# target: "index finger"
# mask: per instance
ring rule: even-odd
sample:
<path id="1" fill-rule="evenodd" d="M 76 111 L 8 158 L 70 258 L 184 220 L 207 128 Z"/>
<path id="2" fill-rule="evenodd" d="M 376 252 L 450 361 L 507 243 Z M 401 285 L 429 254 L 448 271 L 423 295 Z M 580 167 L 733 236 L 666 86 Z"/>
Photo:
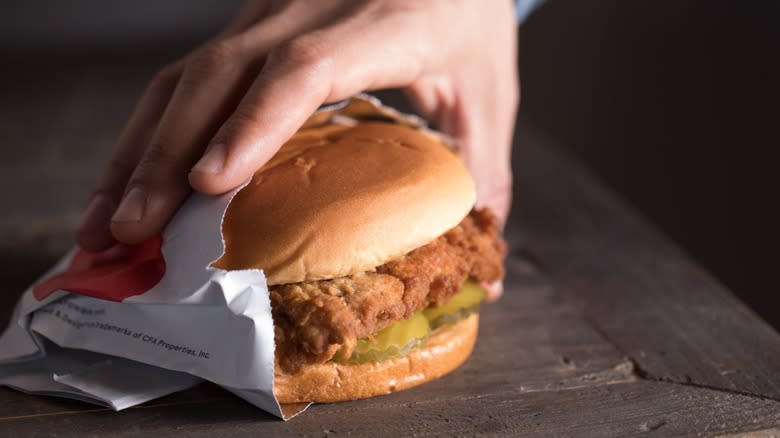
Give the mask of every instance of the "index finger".
<path id="1" fill-rule="evenodd" d="M 192 169 L 188 178 L 193 188 L 204 193 L 217 194 L 231 190 L 245 181 L 262 165 L 267 162 L 321 104 L 340 100 L 362 91 L 406 85 L 414 81 L 421 73 L 424 53 L 420 53 L 419 35 L 400 36 L 397 23 L 390 20 L 379 22 L 365 20 L 348 20 L 295 38 L 271 51 L 263 69 L 235 111 L 221 127 L 202 158 Z M 393 44 L 385 44 L 388 34 L 397 34 Z"/>

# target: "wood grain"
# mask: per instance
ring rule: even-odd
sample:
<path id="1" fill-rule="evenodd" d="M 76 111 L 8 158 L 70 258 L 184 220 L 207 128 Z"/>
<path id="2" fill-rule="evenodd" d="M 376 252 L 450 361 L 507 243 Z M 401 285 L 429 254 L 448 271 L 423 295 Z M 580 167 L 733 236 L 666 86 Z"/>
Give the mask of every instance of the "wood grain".
<path id="1" fill-rule="evenodd" d="M 162 401 L 117 413 L 106 410 L 5 420 L 0 419 L 0 431 L 6 437 L 47 436 L 134 436 L 145 434 L 162 437 L 186 435 L 191 436 L 440 436 L 502 435 L 509 436 L 632 436 L 653 433 L 659 436 L 688 435 L 711 436 L 734 433 L 770 430 L 780 424 L 780 407 L 775 401 L 663 382 L 639 381 L 638 382 L 591 386 L 560 391 L 520 392 L 510 386 L 495 394 L 468 393 L 452 394 L 444 400 L 432 396 L 423 388 L 369 400 L 330 405 L 318 405 L 286 424 L 234 398 L 215 401 L 169 404 Z"/>
<path id="2" fill-rule="evenodd" d="M 519 246 L 531 252 L 540 262 L 560 292 L 583 309 L 584 315 L 603 335 L 637 363 L 642 377 L 720 388 L 780 400 L 780 336 L 714 279 L 686 257 L 684 253 L 582 169 L 539 140 L 528 135 L 516 167 L 517 185 Z"/>

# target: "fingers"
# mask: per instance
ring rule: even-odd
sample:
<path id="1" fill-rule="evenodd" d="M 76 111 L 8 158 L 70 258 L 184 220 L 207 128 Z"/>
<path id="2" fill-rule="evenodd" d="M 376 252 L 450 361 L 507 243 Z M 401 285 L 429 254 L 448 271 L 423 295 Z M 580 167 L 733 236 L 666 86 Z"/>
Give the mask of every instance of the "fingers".
<path id="1" fill-rule="evenodd" d="M 498 218 L 502 227 L 505 223 L 511 206 L 512 185 L 511 156 L 512 133 L 514 124 L 515 105 L 510 103 L 502 104 L 500 98 L 490 99 L 491 93 L 484 97 L 463 98 L 455 108 L 453 116 L 462 120 L 453 130 L 463 143 L 462 149 L 464 161 L 475 179 L 477 194 L 477 207 L 488 207 Z M 505 85 L 511 89 L 512 81 Z"/>
<path id="2" fill-rule="evenodd" d="M 511 204 L 512 187 L 511 156 L 512 137 L 519 98 L 519 85 L 517 77 L 514 25 L 496 26 L 497 35 L 488 35 L 493 44 L 489 49 L 496 51 L 494 55 L 486 55 L 482 62 L 471 62 L 467 59 L 456 59 L 454 63 L 459 67 L 440 74 L 425 75 L 405 90 L 417 110 L 441 129 L 459 140 L 461 156 L 475 180 L 477 193 L 477 207 L 489 207 L 497 216 L 501 224 L 505 223 Z M 465 53 L 475 53 L 473 49 Z"/>
<path id="3" fill-rule="evenodd" d="M 235 111 L 223 125 L 212 141 L 204 155 L 192 169 L 189 178 L 191 186 L 199 191 L 215 194 L 222 193 L 239 185 L 250 177 L 260 165 L 268 161 L 279 148 L 321 104 L 346 98 L 361 91 L 404 85 L 413 81 L 422 69 L 422 45 L 410 41 L 415 35 L 396 35 L 392 44 L 386 44 L 388 35 L 398 34 L 398 25 L 392 20 L 363 20 L 355 18 L 291 39 L 270 52 L 265 66 Z M 419 50 L 408 50 L 412 46 Z"/>
<path id="4" fill-rule="evenodd" d="M 193 188 L 206 193 L 219 194 L 234 188 L 250 177 L 259 166 L 269 160 L 285 140 L 291 136 L 324 99 L 326 94 L 325 83 L 319 80 L 316 68 L 288 63 L 272 63 L 270 61 L 237 108 L 215 136 L 204 155 L 195 165 L 189 175 L 189 180 Z"/>
<path id="5" fill-rule="evenodd" d="M 443 77 L 423 78 L 406 90 L 412 102 L 421 114 L 436 124 L 443 131 L 457 138 L 460 143 L 460 153 L 467 167 L 475 180 L 477 193 L 477 207 L 489 207 L 503 225 L 508 215 L 511 203 L 511 145 L 517 101 L 517 83 L 513 74 L 491 75 L 483 71 Z M 491 80 L 476 84 L 467 78 L 491 76 Z"/>
<path id="6" fill-rule="evenodd" d="M 138 243 L 152 236 L 161 230 L 188 194 L 187 175 L 189 168 L 202 152 L 209 137 L 217 128 L 245 88 L 247 68 L 250 58 L 245 57 L 238 41 L 234 39 L 224 39 L 207 46 L 189 58 L 174 92 L 144 152 L 126 184 L 123 197 L 111 219 L 111 232 L 118 240 L 128 243 Z"/>
<path id="7" fill-rule="evenodd" d="M 298 9 L 284 10 L 269 17 L 256 27 L 243 29 L 248 23 L 238 20 L 220 38 L 208 44 L 188 57 L 175 90 L 155 130 L 129 179 L 125 177 L 124 195 L 111 219 L 110 231 L 115 238 L 126 243 L 139 243 L 160 232 L 190 192 L 187 176 L 191 167 L 202 154 L 208 141 L 236 106 L 256 75 L 271 47 L 308 27 L 318 25 L 336 10 L 323 7 L 315 14 L 303 17 Z M 101 217 L 108 208 L 97 203 Z M 292 20 L 288 13 L 293 13 L 301 19 Z M 256 14 L 264 11 L 251 11 Z"/>
<path id="8" fill-rule="evenodd" d="M 487 303 L 492 303 L 498 300 L 503 293 L 503 280 L 499 280 L 492 282 L 482 282 L 481 285 L 487 293 L 486 300 Z"/>
<path id="9" fill-rule="evenodd" d="M 92 251 L 99 251 L 113 245 L 116 241 L 110 230 L 110 220 L 125 190 L 126 184 L 144 151 L 144 147 L 150 140 L 152 133 L 170 98 L 181 74 L 182 64 L 174 64 L 160 71 L 151 82 L 140 99 L 118 140 L 111 159 L 89 200 L 76 231 L 76 241 L 82 248 Z"/>

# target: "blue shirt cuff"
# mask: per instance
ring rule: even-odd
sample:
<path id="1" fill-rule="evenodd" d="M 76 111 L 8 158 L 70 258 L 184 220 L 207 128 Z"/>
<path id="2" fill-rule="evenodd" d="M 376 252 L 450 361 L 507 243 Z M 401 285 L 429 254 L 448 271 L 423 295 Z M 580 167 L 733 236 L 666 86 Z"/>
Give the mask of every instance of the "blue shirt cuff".
<path id="1" fill-rule="evenodd" d="M 518 23 L 522 23 L 532 12 L 544 2 L 544 0 L 516 0 L 515 5 L 516 16 Z"/>

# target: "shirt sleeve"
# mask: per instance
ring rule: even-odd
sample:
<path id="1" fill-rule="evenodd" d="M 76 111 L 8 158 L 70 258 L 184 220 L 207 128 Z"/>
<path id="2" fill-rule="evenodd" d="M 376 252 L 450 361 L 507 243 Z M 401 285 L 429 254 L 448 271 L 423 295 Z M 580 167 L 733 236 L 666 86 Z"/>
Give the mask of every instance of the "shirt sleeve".
<path id="1" fill-rule="evenodd" d="M 522 23 L 534 10 L 542 4 L 546 0 L 515 0 L 516 9 L 515 7 L 516 16 L 518 23 Z"/>

